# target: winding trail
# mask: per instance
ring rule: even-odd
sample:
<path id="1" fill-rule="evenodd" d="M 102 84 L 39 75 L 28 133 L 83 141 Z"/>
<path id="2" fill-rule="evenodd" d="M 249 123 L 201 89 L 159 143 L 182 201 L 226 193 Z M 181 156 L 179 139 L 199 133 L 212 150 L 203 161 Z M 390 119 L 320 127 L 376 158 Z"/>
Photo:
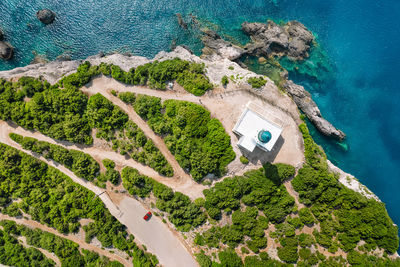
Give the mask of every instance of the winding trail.
<path id="1" fill-rule="evenodd" d="M 186 177 L 186 179 L 179 179 L 175 177 L 167 177 L 159 175 L 156 171 L 149 167 L 124 156 L 111 150 L 89 146 L 77 145 L 67 141 L 62 141 L 53 139 L 38 132 L 34 132 L 23 128 L 14 124 L 0 120 L 0 126 L 1 130 L 0 135 L 0 139 L 2 143 L 10 142 L 14 143 L 9 136 L 10 133 L 15 133 L 27 137 L 32 137 L 42 141 L 44 141 L 61 146 L 67 149 L 73 149 L 81 151 L 90 155 L 99 162 L 106 158 L 112 160 L 122 167 L 128 166 L 137 169 L 140 173 L 150 177 L 170 187 L 175 191 L 178 191 L 187 195 L 193 200 L 199 197 L 204 197 L 202 192 L 206 187 L 200 184 L 196 183 L 193 179 Z"/>
<path id="2" fill-rule="evenodd" d="M 72 234 L 65 235 L 60 233 L 55 229 L 42 224 L 36 221 L 27 219 L 11 217 L 7 215 L 0 214 L 0 220 L 9 220 L 14 221 L 19 224 L 27 226 L 31 228 L 37 228 L 41 230 L 69 240 L 78 244 L 80 248 L 93 251 L 99 254 L 121 263 L 125 266 L 132 266 L 132 263 L 120 256 L 109 252 L 98 247 L 87 243 L 78 238 Z M 46 254 L 51 253 L 45 250 Z M 50 257 L 53 259 L 54 261 L 54 257 Z M 40 248 L 41 251 L 44 250 Z M 58 261 L 59 263 L 59 259 L 57 257 Z"/>
<path id="3" fill-rule="evenodd" d="M 87 181 L 77 177 L 74 173 L 62 165 L 52 160 L 49 160 L 35 153 L 24 149 L 17 143 L 10 139 L 8 135 L 10 131 L 16 132 L 24 130 L 20 127 L 14 128 L 10 126 L 5 122 L 1 122 L 1 129 L 0 142 L 6 144 L 34 157 L 59 170 L 69 177 L 75 182 L 83 186 L 97 195 L 98 195 L 112 215 L 117 218 L 120 222 L 126 226 L 129 232 L 133 234 L 140 243 L 146 245 L 148 251 L 156 255 L 162 265 L 166 267 L 184 267 L 199 266 L 188 250 L 167 226 L 163 223 L 159 217 L 153 216 L 150 221 L 145 221 L 142 217 L 147 211 L 143 205 L 139 201 L 127 196 L 123 196 L 121 201 L 116 205 L 111 199 L 109 195 L 105 190 L 98 187 Z"/>

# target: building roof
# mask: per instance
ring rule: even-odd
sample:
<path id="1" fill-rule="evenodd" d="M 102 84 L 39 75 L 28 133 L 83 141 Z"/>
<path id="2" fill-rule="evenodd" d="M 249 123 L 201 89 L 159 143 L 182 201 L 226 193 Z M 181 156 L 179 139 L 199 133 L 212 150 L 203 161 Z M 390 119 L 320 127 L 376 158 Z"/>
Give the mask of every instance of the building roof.
<path id="1" fill-rule="evenodd" d="M 241 135 L 241 137 L 238 143 L 239 146 L 251 152 L 254 150 L 255 146 L 257 146 L 266 151 L 271 151 L 278 139 L 282 132 L 282 128 L 263 117 L 254 111 L 246 108 L 233 129 L 236 134 Z"/>

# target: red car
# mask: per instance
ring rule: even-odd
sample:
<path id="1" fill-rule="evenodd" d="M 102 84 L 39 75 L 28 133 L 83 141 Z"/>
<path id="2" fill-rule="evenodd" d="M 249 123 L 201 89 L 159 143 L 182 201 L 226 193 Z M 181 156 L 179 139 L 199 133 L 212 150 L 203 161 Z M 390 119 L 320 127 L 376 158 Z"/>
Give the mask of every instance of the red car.
<path id="1" fill-rule="evenodd" d="M 148 212 L 147 212 L 143 218 L 146 222 L 147 221 L 151 218 L 152 214 L 150 211 Z"/>

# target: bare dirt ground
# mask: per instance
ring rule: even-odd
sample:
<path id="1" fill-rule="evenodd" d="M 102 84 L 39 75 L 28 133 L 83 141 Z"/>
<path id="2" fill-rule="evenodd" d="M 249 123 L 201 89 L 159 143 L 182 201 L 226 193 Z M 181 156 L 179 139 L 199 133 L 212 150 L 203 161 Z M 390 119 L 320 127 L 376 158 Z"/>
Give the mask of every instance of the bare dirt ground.
<path id="1" fill-rule="evenodd" d="M 127 260 L 126 259 L 115 254 L 111 253 L 106 250 L 104 250 L 99 247 L 89 244 L 78 238 L 72 234 L 65 235 L 60 233 L 56 230 L 32 220 L 29 220 L 21 218 L 17 218 L 11 217 L 0 213 L 0 220 L 10 220 L 14 221 L 19 224 L 22 224 L 31 228 L 37 228 L 63 238 L 68 239 L 78 244 L 80 248 L 81 248 L 93 251 L 99 254 L 107 257 L 113 260 L 118 261 L 127 266 L 132 266 L 132 263 Z M 50 252 L 46 251 L 48 255 L 48 253 Z M 56 257 L 58 261 L 59 262 L 58 258 Z"/>

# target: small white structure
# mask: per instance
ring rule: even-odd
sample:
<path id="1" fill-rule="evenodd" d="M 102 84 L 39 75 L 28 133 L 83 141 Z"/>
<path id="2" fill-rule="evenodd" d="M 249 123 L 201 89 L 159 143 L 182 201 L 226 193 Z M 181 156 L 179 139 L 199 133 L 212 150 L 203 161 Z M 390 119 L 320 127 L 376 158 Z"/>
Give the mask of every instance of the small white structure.
<path id="1" fill-rule="evenodd" d="M 233 132 L 241 136 L 238 143 L 238 146 L 245 149 L 252 153 L 256 146 L 257 146 L 267 152 L 272 150 L 274 146 L 282 132 L 282 128 L 264 118 L 259 114 L 252 110 L 246 107 L 240 118 L 233 129 Z"/>

